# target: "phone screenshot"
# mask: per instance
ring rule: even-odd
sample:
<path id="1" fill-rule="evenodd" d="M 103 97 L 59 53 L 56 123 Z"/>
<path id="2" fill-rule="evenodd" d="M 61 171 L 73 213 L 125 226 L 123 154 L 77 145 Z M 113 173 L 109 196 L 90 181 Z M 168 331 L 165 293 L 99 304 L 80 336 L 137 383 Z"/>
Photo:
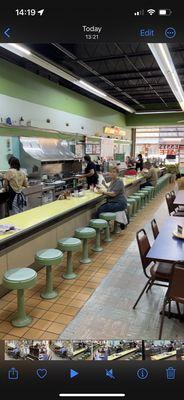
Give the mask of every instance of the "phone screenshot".
<path id="1" fill-rule="evenodd" d="M 55 6 L 14 5 L 4 4 L 0 8 L 0 389 L 8 398 L 58 400 L 73 399 L 169 399 L 178 398 L 182 392 L 184 371 L 184 52 L 183 5 L 168 2 L 156 3 L 144 1 L 135 5 L 132 1 L 120 4 L 115 0 L 112 4 L 69 2 Z"/>

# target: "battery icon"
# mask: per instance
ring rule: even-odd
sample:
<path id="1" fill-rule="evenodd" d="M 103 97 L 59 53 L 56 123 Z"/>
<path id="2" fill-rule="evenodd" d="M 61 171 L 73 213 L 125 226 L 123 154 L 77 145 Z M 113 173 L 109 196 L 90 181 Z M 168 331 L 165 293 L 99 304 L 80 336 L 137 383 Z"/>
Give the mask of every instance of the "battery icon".
<path id="1" fill-rule="evenodd" d="M 160 9 L 159 11 L 159 15 L 162 16 L 170 16 L 172 14 L 172 10 L 170 9 Z"/>

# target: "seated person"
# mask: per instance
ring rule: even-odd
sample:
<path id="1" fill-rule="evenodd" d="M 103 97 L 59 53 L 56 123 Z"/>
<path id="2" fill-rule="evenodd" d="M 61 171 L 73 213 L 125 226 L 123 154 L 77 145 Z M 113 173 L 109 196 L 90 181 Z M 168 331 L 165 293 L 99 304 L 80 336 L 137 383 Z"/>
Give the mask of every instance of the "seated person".
<path id="1" fill-rule="evenodd" d="M 147 179 L 146 183 L 143 184 L 139 187 L 142 188 L 146 186 L 151 186 L 156 187 L 158 179 L 158 175 L 157 170 L 153 165 L 149 163 L 145 163 L 144 165 L 144 169 L 142 171 L 143 176 Z"/>
<path id="2" fill-rule="evenodd" d="M 107 196 L 107 202 L 99 207 L 99 208 L 96 215 L 97 219 L 99 217 L 100 213 L 107 212 L 114 212 L 123 211 L 127 209 L 127 200 L 125 194 L 125 190 L 123 180 L 118 178 L 118 174 L 119 172 L 117 167 L 114 167 L 110 173 L 111 178 L 111 182 L 109 186 L 107 191 L 99 189 L 99 193 L 101 193 Z M 121 229 L 124 229 L 124 227 L 120 225 Z"/>

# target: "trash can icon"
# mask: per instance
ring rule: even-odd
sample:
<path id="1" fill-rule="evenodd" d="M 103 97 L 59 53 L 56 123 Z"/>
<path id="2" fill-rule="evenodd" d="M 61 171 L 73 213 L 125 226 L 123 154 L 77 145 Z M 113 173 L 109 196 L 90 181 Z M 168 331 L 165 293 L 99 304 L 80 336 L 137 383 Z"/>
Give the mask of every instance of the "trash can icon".
<path id="1" fill-rule="evenodd" d="M 8 372 L 8 379 L 11 380 L 18 380 L 19 378 L 19 371 L 15 368 L 11 368 Z"/>
<path id="2" fill-rule="evenodd" d="M 176 369 L 172 367 L 170 367 L 166 369 L 166 375 L 168 380 L 174 380 L 176 377 Z"/>

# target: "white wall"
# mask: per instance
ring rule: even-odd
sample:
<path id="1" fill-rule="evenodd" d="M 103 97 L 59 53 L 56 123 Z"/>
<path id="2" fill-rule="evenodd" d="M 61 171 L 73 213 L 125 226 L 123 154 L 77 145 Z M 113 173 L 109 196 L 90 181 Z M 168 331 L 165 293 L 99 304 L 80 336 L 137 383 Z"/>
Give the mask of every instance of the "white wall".
<path id="1" fill-rule="evenodd" d="M 53 109 L 45 106 L 40 105 L 16 98 L 0 94 L 0 120 L 2 117 L 4 121 L 8 116 L 13 120 L 16 125 L 19 125 L 19 121 L 20 117 L 23 117 L 25 121 L 24 124 L 29 120 L 33 121 L 31 125 L 40 128 L 46 129 L 50 129 L 62 131 L 70 133 L 77 133 L 87 135 L 94 135 L 98 132 L 103 133 L 103 127 L 108 125 L 107 123 L 93 120 L 88 118 L 82 117 L 62 111 Z M 46 119 L 50 119 L 50 123 L 46 123 Z M 66 126 L 66 123 L 69 123 L 69 126 Z M 80 129 L 83 125 L 84 129 Z"/>

